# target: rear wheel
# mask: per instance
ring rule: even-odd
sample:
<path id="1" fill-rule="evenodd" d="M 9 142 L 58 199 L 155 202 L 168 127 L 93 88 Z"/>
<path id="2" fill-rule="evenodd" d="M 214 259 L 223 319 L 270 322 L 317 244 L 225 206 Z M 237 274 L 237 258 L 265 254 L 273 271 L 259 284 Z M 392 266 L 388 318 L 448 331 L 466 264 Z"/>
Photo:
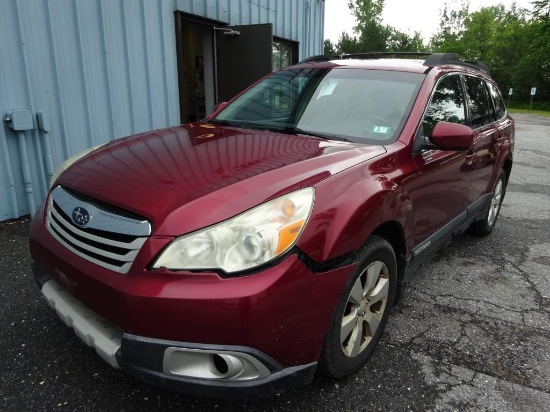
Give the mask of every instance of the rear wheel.
<path id="1" fill-rule="evenodd" d="M 478 236 L 485 236 L 490 234 L 494 228 L 499 214 L 505 191 L 506 185 L 506 177 L 505 172 L 501 169 L 492 195 L 490 206 L 484 219 L 472 223 L 468 230 L 469 233 Z"/>
<path id="2" fill-rule="evenodd" d="M 378 342 L 386 324 L 395 294 L 397 277 L 397 269 L 395 255 L 391 245 L 385 240 L 377 236 L 372 236 L 367 242 L 359 260 L 359 265 L 343 291 L 329 328 L 319 363 L 319 368 L 324 374 L 337 378 L 344 377 L 357 371 L 366 361 Z"/>

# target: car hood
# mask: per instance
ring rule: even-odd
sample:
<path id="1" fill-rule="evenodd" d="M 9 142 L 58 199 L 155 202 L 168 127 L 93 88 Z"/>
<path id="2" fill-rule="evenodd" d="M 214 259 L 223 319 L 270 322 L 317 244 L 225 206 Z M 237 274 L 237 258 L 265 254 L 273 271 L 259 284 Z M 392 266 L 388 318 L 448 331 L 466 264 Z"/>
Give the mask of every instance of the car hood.
<path id="1" fill-rule="evenodd" d="M 221 126 L 200 122 L 145 133 L 113 141 L 81 159 L 61 175 L 59 183 L 86 195 L 142 216 L 151 221 L 154 235 L 176 236 L 219 222 L 284 193 L 314 184 L 356 164 L 385 153 L 384 147 L 332 141 L 309 137 Z"/>

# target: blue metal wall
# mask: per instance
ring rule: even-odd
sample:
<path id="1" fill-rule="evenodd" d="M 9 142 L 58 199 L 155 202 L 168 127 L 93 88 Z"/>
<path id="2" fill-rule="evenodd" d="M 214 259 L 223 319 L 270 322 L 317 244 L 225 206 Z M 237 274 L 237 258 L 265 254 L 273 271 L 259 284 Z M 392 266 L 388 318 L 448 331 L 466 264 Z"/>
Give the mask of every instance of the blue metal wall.
<path id="1" fill-rule="evenodd" d="M 46 194 L 51 173 L 63 160 L 84 149 L 116 138 L 148 130 L 179 124 L 179 103 L 174 11 L 182 11 L 237 25 L 272 23 L 275 36 L 299 42 L 300 59 L 322 52 L 324 3 L 319 0 L 34 0 L 2 0 L 0 20 L 0 115 L 4 118 L 5 114 L 15 109 L 31 111 L 35 124 L 34 130 L 17 133 L 4 122 L 0 123 L 0 221 L 32 213 L 32 203 L 40 204 Z M 51 126 L 47 133 L 38 129 L 36 119 L 37 111 L 43 111 Z M 24 170 L 27 165 L 31 173 L 26 180 Z M 26 147 L 28 166 L 23 152 Z"/>

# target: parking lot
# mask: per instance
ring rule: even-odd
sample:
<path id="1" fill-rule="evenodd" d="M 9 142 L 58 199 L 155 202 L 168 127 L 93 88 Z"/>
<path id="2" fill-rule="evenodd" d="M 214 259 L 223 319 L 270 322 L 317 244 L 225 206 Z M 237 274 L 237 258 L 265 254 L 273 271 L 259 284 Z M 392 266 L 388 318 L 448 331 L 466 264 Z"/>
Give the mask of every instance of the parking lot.
<path id="1" fill-rule="evenodd" d="M 0 410 L 141 411 L 187 410 L 346 411 L 365 410 L 412 411 L 547 411 L 550 402 L 550 118 L 524 114 L 512 116 L 516 119 L 516 147 L 513 170 L 496 229 L 488 238 L 476 238 L 464 235 L 440 252 L 430 263 L 419 269 L 411 279 L 402 302 L 394 308 L 384 336 L 373 356 L 359 374 L 337 381 L 320 376 L 309 386 L 262 401 L 234 402 L 192 397 L 149 386 L 107 365 L 58 319 L 42 297 L 31 275 L 27 243 L 28 219 L 0 223 Z"/>

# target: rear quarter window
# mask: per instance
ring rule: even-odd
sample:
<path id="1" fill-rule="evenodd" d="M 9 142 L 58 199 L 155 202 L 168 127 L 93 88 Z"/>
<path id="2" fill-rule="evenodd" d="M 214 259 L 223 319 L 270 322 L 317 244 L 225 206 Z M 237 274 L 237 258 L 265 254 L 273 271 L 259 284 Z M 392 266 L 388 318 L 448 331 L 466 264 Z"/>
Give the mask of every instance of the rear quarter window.
<path id="1" fill-rule="evenodd" d="M 487 83 L 489 91 L 493 104 L 495 112 L 496 118 L 498 120 L 502 119 L 506 114 L 506 108 L 501 94 L 497 87 L 488 81 Z"/>

